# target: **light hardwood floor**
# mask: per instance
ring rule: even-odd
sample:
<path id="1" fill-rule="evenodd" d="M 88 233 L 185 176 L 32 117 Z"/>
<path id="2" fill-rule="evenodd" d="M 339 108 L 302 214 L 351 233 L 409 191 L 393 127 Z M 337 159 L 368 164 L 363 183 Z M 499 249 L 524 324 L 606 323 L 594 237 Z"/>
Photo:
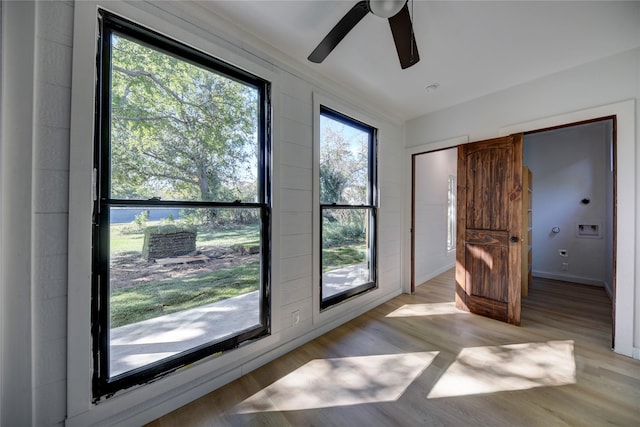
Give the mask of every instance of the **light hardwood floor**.
<path id="1" fill-rule="evenodd" d="M 402 295 L 194 402 L 150 424 L 155 427 L 178 426 L 428 426 L 640 426 L 640 362 L 611 352 L 611 304 L 603 289 L 535 278 L 522 305 L 522 325 L 517 327 L 458 311 L 453 307 L 453 270 L 418 287 L 414 295 Z"/>

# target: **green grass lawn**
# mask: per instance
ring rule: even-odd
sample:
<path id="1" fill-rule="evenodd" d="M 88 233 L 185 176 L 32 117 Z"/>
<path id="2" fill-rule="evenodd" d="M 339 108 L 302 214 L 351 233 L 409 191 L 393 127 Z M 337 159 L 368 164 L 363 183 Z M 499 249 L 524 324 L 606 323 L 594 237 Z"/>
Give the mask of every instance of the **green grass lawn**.
<path id="1" fill-rule="evenodd" d="M 119 254 L 135 252 L 142 253 L 142 251 L 144 240 L 144 232 L 127 234 L 123 233 L 121 224 L 111 226 L 110 246 L 112 254 Z"/>
<path id="2" fill-rule="evenodd" d="M 112 291 L 110 295 L 111 327 L 117 327 L 215 302 L 247 293 L 259 289 L 260 262 L 253 262 L 233 267 L 225 268 L 191 277 L 155 282 Z M 260 246 L 259 226 L 255 225 L 238 225 L 231 227 L 219 228 L 199 227 L 196 239 L 196 248 Z M 112 256 L 127 254 L 141 254 L 144 242 L 144 232 L 134 230 L 133 225 L 129 224 L 112 224 L 110 230 L 110 247 Z M 161 225 L 160 221 L 146 222 L 147 226 Z"/>
<path id="3" fill-rule="evenodd" d="M 238 296 L 259 289 L 260 265 L 259 261 L 233 267 L 221 269 L 201 275 L 173 280 L 168 280 L 112 291 L 110 297 L 111 327 L 113 328 L 180 311 Z"/>
<path id="4" fill-rule="evenodd" d="M 257 225 L 240 225 L 232 227 L 213 229 L 199 226 L 195 244 L 198 248 L 203 247 L 230 247 L 234 245 L 251 246 L 259 245 L 260 241 L 259 229 Z M 131 232 L 131 224 L 112 224 L 110 230 L 110 246 L 111 254 L 115 255 L 127 253 L 142 253 L 144 238 L 144 232 Z M 149 226 L 160 225 L 159 221 L 146 223 Z"/>
<path id="5" fill-rule="evenodd" d="M 361 263 L 366 262 L 366 248 L 364 244 L 356 244 L 352 245 L 345 245 L 322 249 L 322 255 L 323 273 L 329 271 L 344 267 Z"/>
<path id="6" fill-rule="evenodd" d="M 260 262 L 253 262 L 233 267 L 225 268 L 191 277 L 154 282 L 112 291 L 110 295 L 111 327 L 117 327 L 223 300 L 244 294 L 259 289 Z M 196 247 L 232 247 L 243 246 L 247 247 L 259 245 L 260 241 L 259 229 L 257 225 L 241 225 L 215 229 L 199 227 L 196 241 Z M 364 243 L 345 243 L 323 249 L 323 272 L 361 263 L 366 261 L 366 248 Z M 144 232 L 132 232 L 130 224 L 112 224 L 110 242 L 112 256 L 128 253 L 142 253 L 144 238 Z M 158 225 L 150 221 L 147 225 Z"/>

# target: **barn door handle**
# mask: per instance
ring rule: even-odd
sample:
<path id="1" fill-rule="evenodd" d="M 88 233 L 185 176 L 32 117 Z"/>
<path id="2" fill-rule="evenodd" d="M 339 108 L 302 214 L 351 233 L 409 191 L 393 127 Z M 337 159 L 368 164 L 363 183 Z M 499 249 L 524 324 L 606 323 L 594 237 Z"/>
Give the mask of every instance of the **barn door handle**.
<path id="1" fill-rule="evenodd" d="M 511 238 L 510 236 L 510 241 L 513 243 L 517 243 L 519 239 L 518 238 L 517 236 L 512 236 Z"/>

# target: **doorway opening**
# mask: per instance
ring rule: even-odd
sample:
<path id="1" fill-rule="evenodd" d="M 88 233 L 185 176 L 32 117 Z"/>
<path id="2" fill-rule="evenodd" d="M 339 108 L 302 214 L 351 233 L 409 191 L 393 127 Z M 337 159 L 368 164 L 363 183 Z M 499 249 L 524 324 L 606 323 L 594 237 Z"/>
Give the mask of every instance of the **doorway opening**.
<path id="1" fill-rule="evenodd" d="M 607 116 L 599 118 L 532 130 L 525 132 L 524 164 L 532 169 L 534 182 L 533 235 L 534 257 L 533 276 L 583 284 L 603 286 L 611 299 L 613 318 L 615 322 L 616 262 L 616 152 L 616 116 Z M 456 147 L 412 154 L 411 241 L 411 292 L 415 292 L 415 287 L 455 265 L 455 250 L 452 256 L 438 247 L 447 241 L 447 214 L 447 192 L 442 190 L 449 177 L 457 174 L 455 158 Z M 449 153 L 454 153 L 452 162 L 445 161 Z M 616 338 L 614 322 L 611 341 Z M 535 182 L 540 181 L 540 188 Z"/>
<path id="2" fill-rule="evenodd" d="M 415 287 L 453 267 L 455 263 L 455 233 L 456 215 L 455 210 L 456 202 L 455 198 L 457 177 L 457 147 L 412 155 L 412 234 L 411 291 L 415 292 Z M 421 263 L 415 263 L 416 258 Z"/>

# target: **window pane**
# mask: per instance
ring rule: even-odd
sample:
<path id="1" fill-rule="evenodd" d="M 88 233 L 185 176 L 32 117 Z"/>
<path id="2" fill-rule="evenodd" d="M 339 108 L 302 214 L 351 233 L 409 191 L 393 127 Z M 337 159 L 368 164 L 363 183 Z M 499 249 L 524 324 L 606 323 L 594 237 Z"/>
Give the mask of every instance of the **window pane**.
<path id="1" fill-rule="evenodd" d="M 341 204 L 366 205 L 371 203 L 369 185 L 370 180 L 369 161 L 369 150 L 371 133 L 337 120 L 331 117 L 321 114 L 320 119 L 320 204 Z"/>
<path id="2" fill-rule="evenodd" d="M 346 292 L 361 285 L 372 281 L 371 260 L 372 235 L 371 230 L 371 209 L 334 209 L 324 208 L 322 212 L 322 294 L 323 300 L 337 294 Z"/>
<path id="3" fill-rule="evenodd" d="M 122 208 L 110 207 L 109 252 L 110 373 L 111 377 L 194 348 L 206 343 L 217 342 L 243 331 L 260 325 L 261 241 L 259 208 L 207 208 L 185 209 Z"/>
<path id="4" fill-rule="evenodd" d="M 257 177 L 258 173 L 258 91 L 254 88 L 150 47 L 135 42 L 123 36 L 112 35 L 111 102 L 111 199 L 142 199 L 159 198 L 164 200 L 215 201 L 225 202 L 239 200 L 246 202 L 258 201 Z"/>
<path id="5" fill-rule="evenodd" d="M 452 176 L 449 176 L 448 181 L 448 198 L 447 221 L 447 250 L 451 251 L 451 250 L 455 249 L 456 235 L 456 194 L 457 190 L 456 181 L 456 177 Z"/>

